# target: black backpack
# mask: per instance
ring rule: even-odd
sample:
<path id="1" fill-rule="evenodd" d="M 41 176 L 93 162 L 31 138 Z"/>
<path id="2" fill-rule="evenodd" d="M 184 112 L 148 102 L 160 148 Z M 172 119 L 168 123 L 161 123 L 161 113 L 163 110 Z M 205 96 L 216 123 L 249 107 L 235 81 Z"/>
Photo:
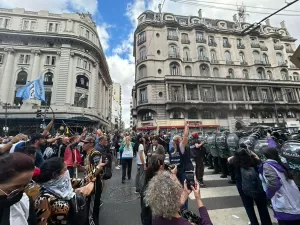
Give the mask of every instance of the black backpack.
<path id="1" fill-rule="evenodd" d="M 259 197 L 264 191 L 262 185 L 262 183 L 257 172 L 254 167 L 250 167 L 248 168 L 241 168 L 242 185 L 242 189 L 245 194 L 250 197 L 255 198 Z"/>

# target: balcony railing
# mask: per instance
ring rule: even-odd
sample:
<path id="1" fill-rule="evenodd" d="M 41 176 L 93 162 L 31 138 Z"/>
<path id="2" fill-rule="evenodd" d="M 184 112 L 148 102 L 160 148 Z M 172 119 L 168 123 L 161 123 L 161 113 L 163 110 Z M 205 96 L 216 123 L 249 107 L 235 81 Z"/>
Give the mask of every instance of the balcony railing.
<path id="1" fill-rule="evenodd" d="M 251 45 L 252 48 L 260 48 L 260 43 L 256 42 L 252 42 Z"/>
<path id="2" fill-rule="evenodd" d="M 206 45 L 207 41 L 207 40 L 203 38 L 196 38 L 196 43 L 205 43 Z"/>
<path id="3" fill-rule="evenodd" d="M 225 43 L 223 43 L 223 47 L 226 48 L 231 48 L 231 44 L 227 42 Z"/>
<path id="4" fill-rule="evenodd" d="M 258 97 L 251 97 L 250 96 L 249 101 L 259 101 Z"/>
<path id="5" fill-rule="evenodd" d="M 183 60 L 185 62 L 192 62 L 192 58 L 190 58 L 184 57 Z"/>
<path id="6" fill-rule="evenodd" d="M 233 96 L 235 102 L 236 101 L 244 101 L 243 96 Z"/>
<path id="7" fill-rule="evenodd" d="M 276 50 L 283 50 L 284 47 L 282 46 L 284 45 L 276 44 L 274 46 L 275 51 Z"/>
<path id="8" fill-rule="evenodd" d="M 137 44 L 140 45 L 144 43 L 145 41 L 146 43 L 146 37 L 142 38 L 138 39 L 138 40 Z"/>
<path id="9" fill-rule="evenodd" d="M 186 100 L 183 98 L 173 98 L 169 101 L 174 102 L 183 102 Z"/>
<path id="10" fill-rule="evenodd" d="M 294 53 L 295 51 L 291 48 L 287 48 L 286 51 L 288 53 Z"/>
<path id="11" fill-rule="evenodd" d="M 215 102 L 215 98 L 213 97 L 202 97 L 203 102 Z"/>
<path id="12" fill-rule="evenodd" d="M 26 81 L 18 80 L 16 81 L 16 85 L 26 85 Z"/>
<path id="13" fill-rule="evenodd" d="M 228 100 L 227 96 L 225 96 L 221 95 L 223 96 L 218 96 L 218 101 L 228 101 Z"/>
<path id="14" fill-rule="evenodd" d="M 239 49 L 245 49 L 245 45 L 243 44 L 238 44 L 237 47 Z"/>
<path id="15" fill-rule="evenodd" d="M 181 43 L 184 44 L 190 44 L 190 40 L 186 39 L 181 39 Z"/>
<path id="16" fill-rule="evenodd" d="M 217 45 L 218 44 L 214 41 L 209 41 L 208 44 L 210 46 L 216 47 Z"/>
<path id="17" fill-rule="evenodd" d="M 230 60 L 226 60 L 226 65 L 234 65 L 234 62 Z"/>
<path id="18" fill-rule="evenodd" d="M 197 97 L 188 97 L 187 100 L 190 101 L 196 101 L 200 99 Z"/>
<path id="19" fill-rule="evenodd" d="M 264 61 L 262 60 L 254 60 L 254 64 L 259 65 L 265 65 Z"/>
<path id="20" fill-rule="evenodd" d="M 53 85 L 53 81 L 44 81 L 44 85 L 49 85 L 49 86 Z"/>
<path id="21" fill-rule="evenodd" d="M 147 60 L 147 56 L 144 56 L 140 57 L 138 60 L 137 58 L 137 63 L 143 62 L 143 61 Z"/>
<path id="22" fill-rule="evenodd" d="M 219 64 L 219 60 L 212 59 L 211 62 L 211 64 Z"/>
<path id="23" fill-rule="evenodd" d="M 76 83 L 76 87 L 87 89 L 89 89 L 89 87 L 85 85 L 78 83 Z"/>
<path id="24" fill-rule="evenodd" d="M 265 46 L 260 46 L 261 51 L 268 51 L 268 48 Z"/>
<path id="25" fill-rule="evenodd" d="M 179 40 L 178 36 L 172 35 L 168 35 L 167 38 L 167 40 L 171 40 L 178 41 Z"/>
<path id="26" fill-rule="evenodd" d="M 201 61 L 209 61 L 209 58 L 206 56 L 200 56 L 202 55 L 198 56 L 198 60 Z"/>
<path id="27" fill-rule="evenodd" d="M 278 66 L 285 67 L 287 67 L 287 63 L 285 62 L 278 62 Z"/>
<path id="28" fill-rule="evenodd" d="M 288 99 L 288 101 L 287 99 L 288 103 L 297 103 L 297 100 L 295 99 Z"/>
<path id="29" fill-rule="evenodd" d="M 178 53 L 169 53 L 169 58 L 180 58 L 180 54 Z"/>
<path id="30" fill-rule="evenodd" d="M 248 63 L 244 61 L 245 62 L 240 62 L 241 65 L 246 66 L 248 65 Z"/>
<path id="31" fill-rule="evenodd" d="M 139 101 L 139 105 L 142 104 L 147 104 L 148 103 L 148 99 L 144 99 Z"/>
<path id="32" fill-rule="evenodd" d="M 271 98 L 264 98 L 261 100 L 265 103 L 271 103 L 275 101 Z"/>

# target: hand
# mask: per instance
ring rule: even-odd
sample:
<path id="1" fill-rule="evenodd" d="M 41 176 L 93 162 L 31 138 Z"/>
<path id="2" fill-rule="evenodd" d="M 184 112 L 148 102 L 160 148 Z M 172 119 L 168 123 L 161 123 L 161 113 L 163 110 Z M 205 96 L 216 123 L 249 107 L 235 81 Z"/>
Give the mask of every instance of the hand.
<path id="1" fill-rule="evenodd" d="M 51 121 L 54 122 L 56 118 L 55 116 L 54 116 Z"/>
<path id="2" fill-rule="evenodd" d="M 75 190 L 76 193 L 80 193 L 85 197 L 90 196 L 94 189 L 94 184 L 95 183 L 91 182 L 89 183 L 85 186 L 82 187 Z"/>
<path id="3" fill-rule="evenodd" d="M 144 171 L 148 170 L 147 169 L 147 168 L 146 164 L 143 165 Z"/>
<path id="4" fill-rule="evenodd" d="M 230 162 L 234 157 L 235 156 L 233 156 L 232 156 L 228 158 L 227 161 L 229 164 Z"/>
<path id="5" fill-rule="evenodd" d="M 177 165 L 175 165 L 174 169 L 171 170 L 171 172 L 172 174 L 177 175 L 178 169 L 177 170 Z"/>
<path id="6" fill-rule="evenodd" d="M 195 186 L 196 187 L 192 186 L 191 187 L 194 193 L 195 198 L 198 200 L 202 199 L 201 198 L 200 190 L 200 186 L 195 178 Z"/>
<path id="7" fill-rule="evenodd" d="M 187 186 L 187 182 L 185 179 L 184 183 L 184 187 L 180 200 L 181 205 L 184 205 L 188 197 L 191 192 L 192 191 L 188 189 Z"/>

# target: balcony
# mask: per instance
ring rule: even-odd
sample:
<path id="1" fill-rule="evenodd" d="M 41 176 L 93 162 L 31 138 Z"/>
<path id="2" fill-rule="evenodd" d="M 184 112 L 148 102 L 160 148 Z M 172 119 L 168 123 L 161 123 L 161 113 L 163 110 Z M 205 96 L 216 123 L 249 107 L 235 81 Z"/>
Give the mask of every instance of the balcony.
<path id="1" fill-rule="evenodd" d="M 185 99 L 183 98 L 174 98 L 174 97 L 169 101 L 174 102 L 185 102 Z"/>
<path id="2" fill-rule="evenodd" d="M 262 60 L 254 60 L 254 64 L 257 65 L 265 65 L 265 62 Z"/>
<path id="3" fill-rule="evenodd" d="M 223 47 L 226 48 L 231 48 L 231 44 L 227 42 L 225 43 L 223 43 Z"/>
<path id="4" fill-rule="evenodd" d="M 196 38 L 196 43 L 202 43 L 206 44 L 207 42 L 207 40 L 203 38 Z"/>
<path id="5" fill-rule="evenodd" d="M 260 46 L 261 51 L 268 51 L 268 48 L 265 46 Z"/>
<path id="6" fill-rule="evenodd" d="M 249 97 L 249 101 L 259 101 L 258 97 Z"/>
<path id="7" fill-rule="evenodd" d="M 16 83 L 16 85 L 26 85 L 26 81 L 21 80 L 17 80 Z"/>
<path id="8" fill-rule="evenodd" d="M 44 81 L 44 85 L 52 86 L 53 85 L 53 81 Z"/>
<path id="9" fill-rule="evenodd" d="M 176 58 L 180 59 L 180 54 L 178 53 L 170 53 L 168 54 L 169 58 Z"/>
<path id="10" fill-rule="evenodd" d="M 260 48 L 260 43 L 256 42 L 252 42 L 251 45 L 252 48 Z"/>
<path id="11" fill-rule="evenodd" d="M 214 41 L 209 41 L 208 44 L 209 46 L 216 47 L 217 45 L 218 44 Z"/>
<path id="12" fill-rule="evenodd" d="M 186 39 L 182 39 L 181 42 L 183 44 L 190 44 L 190 40 Z"/>
<path id="13" fill-rule="evenodd" d="M 137 60 L 137 64 L 146 60 L 147 60 L 147 56 L 143 56 L 138 59 Z"/>
<path id="14" fill-rule="evenodd" d="M 219 64 L 219 60 L 212 59 L 211 62 L 211 64 Z"/>
<path id="15" fill-rule="evenodd" d="M 198 60 L 201 61 L 208 61 L 209 63 L 209 58 L 206 56 L 198 56 Z"/>
<path id="16" fill-rule="evenodd" d="M 287 48 L 286 51 L 286 53 L 294 53 L 295 51 L 291 48 Z"/>
<path id="17" fill-rule="evenodd" d="M 283 67 L 287 67 L 288 66 L 286 62 L 278 62 L 278 66 Z"/>
<path id="18" fill-rule="evenodd" d="M 215 98 L 213 97 L 204 97 L 202 98 L 203 102 L 215 102 Z"/>
<path id="19" fill-rule="evenodd" d="M 241 62 L 239 63 L 243 66 L 247 66 L 248 64 L 248 63 L 244 61 L 245 62 Z"/>
<path id="20" fill-rule="evenodd" d="M 139 105 L 143 104 L 147 104 L 148 103 L 148 99 L 143 99 L 139 101 Z"/>
<path id="21" fill-rule="evenodd" d="M 168 40 L 178 41 L 179 40 L 178 36 L 170 35 L 168 35 L 167 37 L 167 41 Z"/>
<path id="22" fill-rule="evenodd" d="M 146 37 L 145 37 L 138 39 L 137 44 L 138 46 L 146 42 Z"/>
<path id="23" fill-rule="evenodd" d="M 283 50 L 284 47 L 282 46 L 284 45 L 276 44 L 274 46 L 275 51 L 276 50 Z"/>
<path id="24" fill-rule="evenodd" d="M 230 60 L 226 60 L 226 65 L 234 65 L 234 62 Z"/>
<path id="25" fill-rule="evenodd" d="M 245 45 L 243 44 L 238 44 L 237 47 L 239 49 L 245 49 Z"/>
<path id="26" fill-rule="evenodd" d="M 192 58 L 188 58 L 184 57 L 183 60 L 185 62 L 192 62 Z"/>
<path id="27" fill-rule="evenodd" d="M 85 84 L 76 83 L 76 87 L 83 88 L 88 90 L 90 88 L 88 86 L 84 85 Z"/>

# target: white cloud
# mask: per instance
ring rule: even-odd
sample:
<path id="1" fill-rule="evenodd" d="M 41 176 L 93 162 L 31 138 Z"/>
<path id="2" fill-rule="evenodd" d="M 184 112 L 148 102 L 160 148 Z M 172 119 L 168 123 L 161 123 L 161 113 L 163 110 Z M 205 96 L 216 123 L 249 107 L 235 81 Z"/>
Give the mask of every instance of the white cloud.
<path id="1" fill-rule="evenodd" d="M 96 0 L 53 0 L 49 1 L 37 0 L 23 1 L 25 0 L 0 0 L 0 6 L 2 7 L 13 8 L 17 7 L 18 8 L 24 8 L 27 10 L 37 11 L 38 10 L 47 10 L 51 12 L 59 13 L 68 11 L 71 9 L 75 11 L 85 11 L 89 12 L 93 14 L 97 11 L 98 1 Z"/>
<path id="2" fill-rule="evenodd" d="M 109 42 L 110 36 L 108 32 L 108 27 L 109 29 L 110 25 L 103 23 L 105 24 L 99 25 L 97 25 L 97 30 L 101 44 L 104 51 L 106 51 L 109 47 Z"/>

